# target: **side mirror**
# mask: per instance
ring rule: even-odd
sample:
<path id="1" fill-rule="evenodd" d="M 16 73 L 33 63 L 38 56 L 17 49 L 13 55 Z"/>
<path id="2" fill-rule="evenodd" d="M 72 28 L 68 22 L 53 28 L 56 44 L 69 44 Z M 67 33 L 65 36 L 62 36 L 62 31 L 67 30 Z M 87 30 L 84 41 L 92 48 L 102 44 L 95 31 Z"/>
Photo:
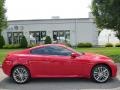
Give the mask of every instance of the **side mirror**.
<path id="1" fill-rule="evenodd" d="M 78 55 L 79 54 L 73 53 L 71 55 L 72 58 L 76 58 Z"/>

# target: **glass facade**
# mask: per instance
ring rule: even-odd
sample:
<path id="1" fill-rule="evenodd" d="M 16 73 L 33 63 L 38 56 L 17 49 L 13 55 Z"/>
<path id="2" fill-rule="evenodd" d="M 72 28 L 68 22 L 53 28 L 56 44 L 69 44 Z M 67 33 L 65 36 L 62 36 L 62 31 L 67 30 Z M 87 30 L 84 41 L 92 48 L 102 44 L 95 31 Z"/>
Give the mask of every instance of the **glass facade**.
<path id="1" fill-rule="evenodd" d="M 23 32 L 8 32 L 7 35 L 8 39 L 8 43 L 11 44 L 19 44 L 23 35 Z"/>
<path id="2" fill-rule="evenodd" d="M 64 42 L 70 43 L 70 30 L 59 30 L 55 31 L 51 31 L 53 32 L 53 41 L 55 41 L 57 43 L 66 43 Z M 46 31 L 29 31 L 29 36 L 30 44 L 39 44 L 44 43 L 46 36 Z M 8 42 L 10 44 L 19 44 L 23 35 L 23 32 L 7 32 Z"/>
<path id="3" fill-rule="evenodd" d="M 70 30 L 61 30 L 57 31 L 53 31 L 53 40 L 59 42 L 57 43 L 62 42 L 70 42 Z"/>
<path id="4" fill-rule="evenodd" d="M 42 42 L 44 42 L 46 35 L 46 31 L 31 31 L 29 32 L 30 34 L 30 43 L 34 43 L 38 44 Z"/>

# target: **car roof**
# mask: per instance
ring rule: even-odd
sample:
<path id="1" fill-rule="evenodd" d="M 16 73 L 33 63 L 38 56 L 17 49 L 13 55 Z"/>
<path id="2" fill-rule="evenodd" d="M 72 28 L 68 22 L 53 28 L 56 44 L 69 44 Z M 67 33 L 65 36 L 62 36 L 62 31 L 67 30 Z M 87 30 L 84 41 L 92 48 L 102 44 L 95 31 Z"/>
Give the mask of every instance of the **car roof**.
<path id="1" fill-rule="evenodd" d="M 67 47 L 65 45 L 61 44 L 46 44 L 42 45 L 39 45 L 31 48 L 29 49 L 33 49 L 46 46 L 58 46 Z"/>

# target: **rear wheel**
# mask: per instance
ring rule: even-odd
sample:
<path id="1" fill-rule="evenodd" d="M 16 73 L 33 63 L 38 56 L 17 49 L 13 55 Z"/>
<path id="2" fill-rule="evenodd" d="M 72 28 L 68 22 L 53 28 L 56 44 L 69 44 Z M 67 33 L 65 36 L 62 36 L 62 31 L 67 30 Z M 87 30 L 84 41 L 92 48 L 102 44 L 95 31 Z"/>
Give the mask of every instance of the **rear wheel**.
<path id="1" fill-rule="evenodd" d="M 12 72 L 11 76 L 14 82 L 19 83 L 17 84 L 22 84 L 26 82 L 30 79 L 30 74 L 28 70 L 28 69 L 23 66 L 18 66 L 14 68 Z"/>
<path id="2" fill-rule="evenodd" d="M 111 75 L 110 69 L 105 65 L 98 65 L 94 67 L 92 71 L 92 79 L 96 82 L 100 83 L 104 83 L 104 82 L 108 81 L 109 77 L 110 79 L 110 73 Z"/>

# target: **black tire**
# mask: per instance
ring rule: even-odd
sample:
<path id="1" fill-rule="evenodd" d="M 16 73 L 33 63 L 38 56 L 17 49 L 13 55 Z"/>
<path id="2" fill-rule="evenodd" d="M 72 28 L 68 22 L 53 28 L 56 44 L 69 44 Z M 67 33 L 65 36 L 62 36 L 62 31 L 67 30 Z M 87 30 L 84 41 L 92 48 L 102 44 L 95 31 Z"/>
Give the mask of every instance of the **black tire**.
<path id="1" fill-rule="evenodd" d="M 14 67 L 13 71 L 12 69 L 11 77 L 14 82 L 18 84 L 23 84 L 29 81 L 30 79 L 30 73 L 28 69 L 26 67 L 22 66 L 18 66 Z"/>
<path id="2" fill-rule="evenodd" d="M 102 64 L 101 65 L 97 65 L 93 68 L 91 72 L 91 78 L 94 82 L 97 82 L 97 83 L 104 83 L 107 82 L 111 78 L 111 72 L 108 66 L 105 65 L 102 65 Z M 104 72 L 103 71 L 101 71 L 101 73 L 99 72 L 99 70 L 103 70 L 104 69 Z M 99 72 L 98 74 L 97 72 Z M 98 71 L 97 70 L 98 69 Z M 99 68 L 99 69 L 98 68 Z M 101 68 L 101 69 L 100 69 Z"/>

